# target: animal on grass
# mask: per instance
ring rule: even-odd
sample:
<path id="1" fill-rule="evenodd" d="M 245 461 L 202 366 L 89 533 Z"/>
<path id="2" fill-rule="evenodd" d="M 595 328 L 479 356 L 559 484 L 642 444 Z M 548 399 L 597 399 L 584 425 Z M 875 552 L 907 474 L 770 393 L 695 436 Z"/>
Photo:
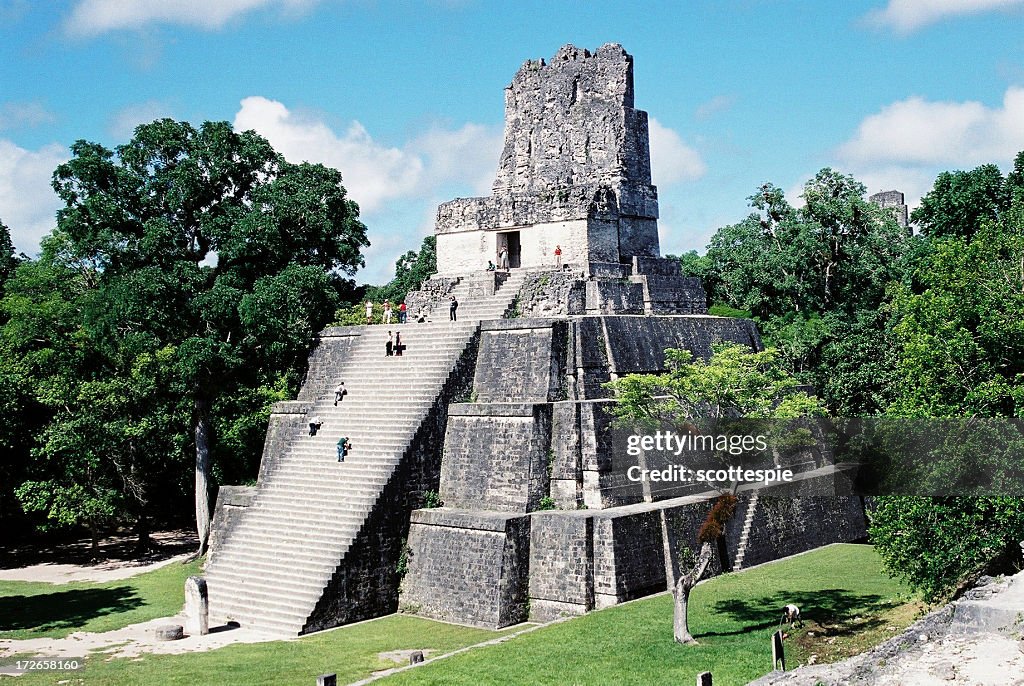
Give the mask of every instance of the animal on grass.
<path id="1" fill-rule="evenodd" d="M 791 629 L 794 625 L 802 628 L 803 624 L 799 607 L 794 604 L 788 604 L 783 608 L 779 626 L 785 623 L 789 624 Z"/>

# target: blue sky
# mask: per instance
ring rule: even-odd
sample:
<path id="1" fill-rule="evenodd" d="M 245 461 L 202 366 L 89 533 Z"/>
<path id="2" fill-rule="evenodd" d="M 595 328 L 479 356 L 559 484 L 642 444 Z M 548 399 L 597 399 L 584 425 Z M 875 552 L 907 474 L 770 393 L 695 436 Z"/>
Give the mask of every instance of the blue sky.
<path id="1" fill-rule="evenodd" d="M 854 174 L 874 192 L 898 187 L 914 205 L 940 171 L 996 162 L 1005 169 L 1024 146 L 1024 0 L 896 0 L 838 1 L 732 0 L 651 3 L 428 0 L 420 3 L 352 0 L 82 0 L 46 2 L 0 0 L 0 217 L 11 229 L 17 248 L 32 255 L 53 223 L 58 203 L 47 183 L 73 141 L 82 138 L 113 146 L 128 140 L 135 125 L 164 115 L 197 123 L 210 118 L 261 131 L 288 159 L 319 161 L 341 169 L 351 196 L 360 203 L 372 243 L 361 279 L 376 283 L 391 277 L 394 259 L 431 232 L 435 205 L 453 197 L 487 193 L 502 145 L 503 89 L 525 59 L 551 56 L 564 43 L 595 49 L 604 42 L 620 42 L 634 56 L 636 105 L 651 115 L 654 183 L 660 187 L 662 252 L 702 249 L 715 229 L 747 215 L 746 198 L 765 180 L 777 184 L 797 203 L 801 185 L 824 165 Z"/>

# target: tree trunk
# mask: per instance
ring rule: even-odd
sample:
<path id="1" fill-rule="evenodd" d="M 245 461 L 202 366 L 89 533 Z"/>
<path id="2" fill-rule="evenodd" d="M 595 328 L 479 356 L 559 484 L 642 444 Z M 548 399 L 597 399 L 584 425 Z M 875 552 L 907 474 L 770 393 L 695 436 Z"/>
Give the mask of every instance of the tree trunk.
<path id="1" fill-rule="evenodd" d="M 206 399 L 196 399 L 195 404 L 196 415 L 195 426 L 196 461 L 195 472 L 195 510 L 197 531 L 199 542 L 197 557 L 206 554 L 210 529 L 209 476 L 209 419 L 208 410 L 209 404 Z"/>
<path id="2" fill-rule="evenodd" d="M 680 577 L 673 591 L 674 601 L 674 618 L 673 625 L 675 642 L 683 644 L 696 644 L 697 642 L 690 633 L 688 627 L 688 602 L 690 590 L 684 583 L 684 577 Z"/>
<path id="3" fill-rule="evenodd" d="M 701 547 L 693 568 L 684 574 L 680 574 L 673 589 L 674 603 L 674 641 L 683 644 L 697 644 L 696 639 L 689 633 L 687 612 L 689 595 L 693 588 L 703 576 L 713 556 L 713 549 L 710 542 L 704 542 Z"/>

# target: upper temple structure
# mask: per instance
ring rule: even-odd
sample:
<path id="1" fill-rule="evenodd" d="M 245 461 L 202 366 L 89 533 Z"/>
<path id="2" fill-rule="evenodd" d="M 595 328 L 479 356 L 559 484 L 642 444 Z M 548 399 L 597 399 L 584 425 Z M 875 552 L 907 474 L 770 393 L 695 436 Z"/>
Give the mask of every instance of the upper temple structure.
<path id="1" fill-rule="evenodd" d="M 567 44 L 550 61 L 526 61 L 505 91 L 505 124 L 504 145 L 491 197 L 455 199 L 438 207 L 436 227 L 439 274 L 463 274 L 485 268 L 489 259 L 497 264 L 502 247 L 507 249 L 510 268 L 555 266 L 555 246 L 562 247 L 562 264 L 629 263 L 632 257 L 659 257 L 657 192 L 651 180 L 647 113 L 634 107 L 633 60 L 619 44 L 606 44 L 593 53 Z"/>
<path id="2" fill-rule="evenodd" d="M 608 383 L 629 374 L 664 374 L 667 349 L 686 349 L 698 360 L 709 360 L 718 342 L 763 349 L 754 321 L 709 315 L 700 279 L 682 275 L 679 261 L 659 256 L 657 193 L 651 178 L 647 115 L 634 107 L 632 58 L 616 43 L 591 52 L 566 45 L 549 61 L 526 61 L 505 92 L 505 142 L 491 196 L 454 200 L 439 206 L 436 223 L 438 272 L 405 297 L 410 321 L 328 328 L 318 336 L 298 398 L 274 405 L 256 486 L 222 486 L 217 497 L 206 576 L 211 619 L 291 637 L 399 611 L 489 628 L 582 614 L 671 588 L 674 550 L 697 545 L 697 532 L 719 492 L 700 482 L 636 481 L 630 471 L 660 465 L 616 445 L 610 411 L 618 400 Z M 836 496 L 832 467 L 823 456 L 803 451 L 772 456 L 772 465 L 793 470 L 793 481 L 739 492 L 736 516 L 722 528 L 711 571 L 736 570 L 834 542 L 855 541 L 867 532 L 863 500 Z M 393 331 L 402 335 L 403 356 L 384 354 Z M 348 393 L 340 400 L 333 391 L 343 380 Z"/>

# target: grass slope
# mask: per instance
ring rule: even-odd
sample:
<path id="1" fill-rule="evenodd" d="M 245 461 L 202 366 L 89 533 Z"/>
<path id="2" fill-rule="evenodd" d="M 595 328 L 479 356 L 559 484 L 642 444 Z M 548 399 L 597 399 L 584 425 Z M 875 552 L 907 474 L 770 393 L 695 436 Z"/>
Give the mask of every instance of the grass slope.
<path id="1" fill-rule="evenodd" d="M 102 632 L 121 628 L 128 625 L 178 613 L 184 604 L 184 581 L 188 576 L 200 573 L 200 562 L 187 564 L 172 563 L 153 571 L 122 580 L 100 583 L 75 582 L 58 585 L 38 582 L 0 581 L 0 639 L 61 638 L 75 631 Z"/>
<path id="2" fill-rule="evenodd" d="M 158 684 L 189 686 L 228 686 L 286 684 L 314 684 L 318 674 L 337 673 L 339 685 L 370 676 L 374 671 L 397 666 L 397 662 L 379 657 L 380 652 L 418 649 L 440 654 L 493 638 L 503 633 L 441 623 L 405 615 L 392 615 L 380 619 L 317 634 L 295 640 L 231 646 L 208 652 L 176 655 L 149 655 L 139 659 L 106 660 L 100 655 L 90 656 L 84 670 L 56 674 L 33 674 L 16 677 L 13 686 L 66 683 L 93 686 L 126 686 Z M 0 683 L 7 683 L 1 676 Z"/>
<path id="3" fill-rule="evenodd" d="M 770 670 L 770 636 L 778 627 L 781 606 L 792 601 L 801 607 L 808 625 L 787 640 L 788 664 L 794 666 L 816 653 L 819 661 L 839 659 L 890 636 L 892 625 L 901 628 L 912 621 L 916 608 L 904 587 L 884 574 L 877 554 L 868 546 L 841 544 L 736 574 L 718 577 L 698 586 L 691 595 L 690 626 L 700 644 L 696 646 L 677 646 L 672 639 L 672 599 L 668 594 L 616 607 L 539 630 L 509 642 L 447 659 L 385 679 L 382 686 L 409 684 L 447 686 L 489 684 L 690 684 L 700 671 L 712 671 L 716 686 L 746 683 Z"/>
<path id="4" fill-rule="evenodd" d="M 878 557 L 869 546 L 839 545 L 706 582 L 693 591 L 690 620 L 700 646 L 678 646 L 672 642 L 672 604 L 669 595 L 641 600 L 531 632 L 496 646 L 485 647 L 384 679 L 381 686 L 436 684 L 688 684 L 699 671 L 712 670 L 716 686 L 745 683 L 770 669 L 769 635 L 777 628 L 780 607 L 790 601 L 802 606 L 807 624 L 787 641 L 787 656 L 792 666 L 815 654 L 823 661 L 843 658 L 879 641 L 911 622 L 918 605 L 908 602 L 908 591 L 883 573 Z M 232 646 L 211 652 L 110 660 L 91 655 L 83 672 L 17 677 L 17 686 L 64 683 L 96 685 L 167 684 L 310 684 L 318 673 L 336 672 L 340 684 L 356 680 L 396 664 L 380 657 L 381 652 L 409 649 L 430 649 L 436 655 L 492 638 L 495 632 L 433 622 L 417 617 L 395 615 L 291 641 Z M 181 583 L 175 578 L 169 591 L 180 608 Z M 91 621 L 113 621 L 121 615 L 111 615 Z"/>

